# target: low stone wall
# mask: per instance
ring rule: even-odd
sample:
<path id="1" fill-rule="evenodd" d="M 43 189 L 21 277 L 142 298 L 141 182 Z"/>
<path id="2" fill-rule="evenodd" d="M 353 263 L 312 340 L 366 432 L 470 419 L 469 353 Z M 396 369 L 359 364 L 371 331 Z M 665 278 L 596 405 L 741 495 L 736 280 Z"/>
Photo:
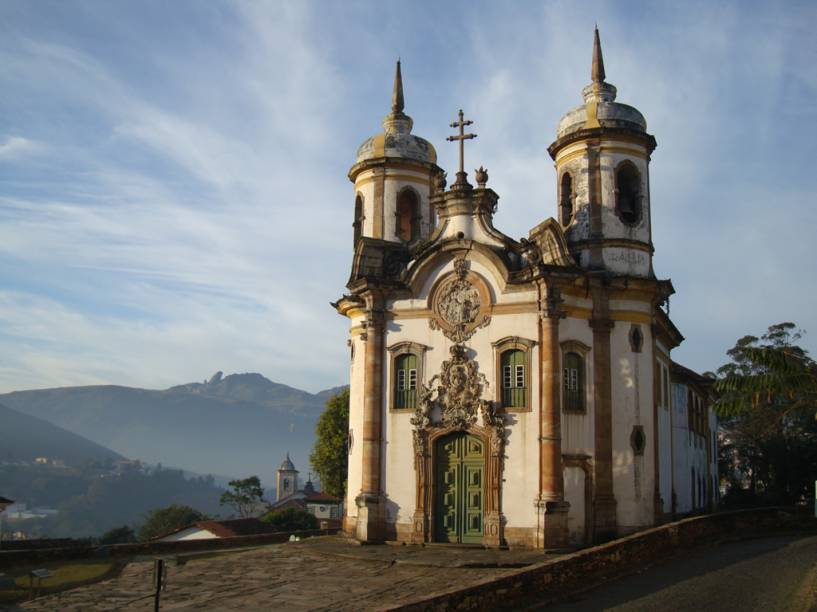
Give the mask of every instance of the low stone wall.
<path id="1" fill-rule="evenodd" d="M 81 540 L 68 538 L 58 538 L 56 539 L 39 539 L 17 540 L 3 540 L 0 544 L 0 551 L 40 549 L 51 548 L 68 548 L 87 547 L 91 545 L 91 539 L 85 539 Z"/>
<path id="2" fill-rule="evenodd" d="M 412 603 L 385 609 L 402 611 L 439 610 L 489 610 L 513 608 L 514 604 L 529 600 L 547 601 L 571 593 L 583 591 L 616 576 L 630 573 L 633 569 L 648 563 L 672 556 L 685 549 L 725 539 L 737 538 L 795 528 L 815 529 L 817 521 L 797 515 L 791 508 L 767 508 L 720 513 L 690 518 L 651 529 L 600 545 L 520 569 L 500 578 L 487 580 L 468 587 L 434 594 Z"/>
<path id="3" fill-rule="evenodd" d="M 160 556 L 202 551 L 219 550 L 280 543 L 288 541 L 291 535 L 304 538 L 322 535 L 332 535 L 338 532 L 337 528 L 331 529 L 273 533 L 232 537 L 169 542 L 153 541 L 141 543 L 100 546 L 74 546 L 59 548 L 0 551 L 0 570 L 38 563 L 48 563 L 74 559 L 109 558 L 120 559 L 138 556 Z"/>

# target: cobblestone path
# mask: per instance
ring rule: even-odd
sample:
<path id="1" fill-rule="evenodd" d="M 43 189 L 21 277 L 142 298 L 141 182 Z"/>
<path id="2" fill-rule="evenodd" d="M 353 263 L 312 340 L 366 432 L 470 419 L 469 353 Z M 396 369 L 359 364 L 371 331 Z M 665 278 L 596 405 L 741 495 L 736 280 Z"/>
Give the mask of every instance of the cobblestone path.
<path id="1" fill-rule="evenodd" d="M 167 585 L 161 596 L 161 610 L 197 609 L 202 610 L 350 610 L 374 609 L 409 601 L 419 596 L 501 575 L 511 570 L 492 568 L 461 568 L 455 561 L 446 567 L 422 565 L 415 562 L 395 562 L 393 547 L 381 547 L 382 553 L 361 550 L 357 557 L 351 549 L 348 555 L 326 554 L 313 544 L 282 544 L 238 552 L 226 552 L 191 559 L 181 566 L 169 560 L 167 571 Z M 153 610 L 152 587 L 153 561 L 133 561 L 115 578 L 20 604 L 11 610 L 62 611 Z M 478 557 L 490 551 L 461 551 L 442 554 Z"/>

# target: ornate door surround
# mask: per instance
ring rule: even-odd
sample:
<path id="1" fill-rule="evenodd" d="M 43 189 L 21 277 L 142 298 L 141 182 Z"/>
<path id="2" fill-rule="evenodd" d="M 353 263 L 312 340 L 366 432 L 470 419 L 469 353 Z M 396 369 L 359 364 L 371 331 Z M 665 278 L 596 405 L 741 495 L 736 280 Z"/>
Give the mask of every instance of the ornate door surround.
<path id="1" fill-rule="evenodd" d="M 451 346 L 451 358 L 443 363 L 440 374 L 433 377 L 427 386 L 420 384 L 417 409 L 411 421 L 413 426 L 416 481 L 416 501 L 411 542 L 416 543 L 431 542 L 434 534 L 435 449 L 437 440 L 452 433 L 462 432 L 480 439 L 485 449 L 483 516 L 483 545 L 497 547 L 504 544 L 503 523 L 501 508 L 501 486 L 504 463 L 505 428 L 504 415 L 497 411 L 496 403 L 480 398 L 488 384 L 483 374 L 478 373 L 476 362 L 468 359 L 465 347 L 460 344 Z"/>

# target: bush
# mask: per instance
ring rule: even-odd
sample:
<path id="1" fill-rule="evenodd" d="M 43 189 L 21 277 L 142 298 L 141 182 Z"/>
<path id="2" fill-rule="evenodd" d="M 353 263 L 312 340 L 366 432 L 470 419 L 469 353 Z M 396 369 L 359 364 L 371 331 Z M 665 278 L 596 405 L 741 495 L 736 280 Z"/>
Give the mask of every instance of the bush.
<path id="1" fill-rule="evenodd" d="M 270 525 L 277 531 L 296 531 L 318 529 L 318 520 L 314 515 L 304 510 L 297 508 L 290 507 L 271 511 L 261 518 L 262 521 Z"/>
<path id="2" fill-rule="evenodd" d="M 192 525 L 197 522 L 207 518 L 204 514 L 188 506 L 173 504 L 165 508 L 155 509 L 148 513 L 145 522 L 139 530 L 139 539 L 143 541 L 166 535 L 175 531 Z"/>
<path id="3" fill-rule="evenodd" d="M 102 535 L 99 542 L 104 545 L 131 543 L 136 542 L 136 536 L 133 529 L 127 525 L 109 530 Z"/>

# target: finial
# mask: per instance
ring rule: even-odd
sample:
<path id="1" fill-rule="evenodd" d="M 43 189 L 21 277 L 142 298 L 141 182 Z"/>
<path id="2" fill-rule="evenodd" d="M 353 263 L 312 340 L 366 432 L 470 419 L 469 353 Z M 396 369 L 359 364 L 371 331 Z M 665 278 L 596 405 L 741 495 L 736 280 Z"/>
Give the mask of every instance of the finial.
<path id="1" fill-rule="evenodd" d="M 479 166 L 481 167 L 475 171 L 475 178 L 479 187 L 483 188 L 486 186 L 489 176 L 487 170 L 483 166 Z"/>
<path id="2" fill-rule="evenodd" d="M 396 70 L 395 74 L 392 98 L 392 113 L 397 114 L 402 113 L 404 106 L 404 99 L 402 78 L 401 71 L 401 62 L 399 57 L 396 64 Z"/>
<path id="3" fill-rule="evenodd" d="M 600 40 L 598 27 L 596 25 L 594 33 L 593 54 L 592 59 L 591 78 L 594 83 L 602 83 L 605 79 L 605 73 Z"/>

